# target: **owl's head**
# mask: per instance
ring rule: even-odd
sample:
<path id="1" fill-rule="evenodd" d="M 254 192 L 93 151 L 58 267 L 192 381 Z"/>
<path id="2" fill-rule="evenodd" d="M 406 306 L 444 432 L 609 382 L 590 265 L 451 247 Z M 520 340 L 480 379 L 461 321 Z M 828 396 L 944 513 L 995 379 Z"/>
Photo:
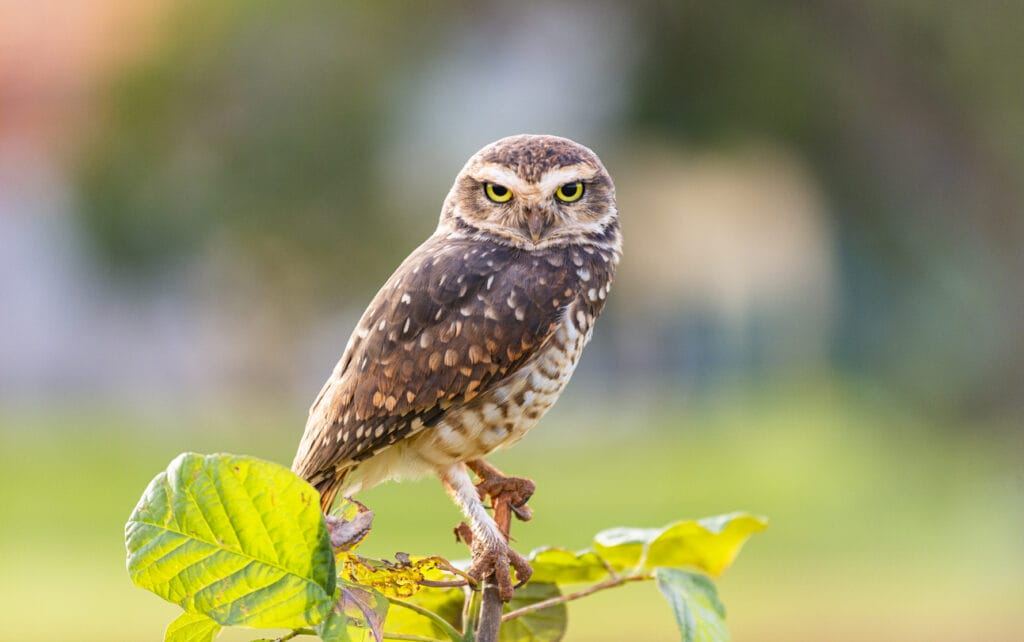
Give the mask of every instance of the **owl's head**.
<path id="1" fill-rule="evenodd" d="M 619 230 L 614 187 L 611 179 L 598 157 L 589 149 L 565 138 L 543 135 L 519 135 L 501 139 L 486 146 L 470 158 L 456 179 L 442 210 L 439 231 L 490 239 L 524 249 L 534 249 L 589 241 L 617 247 Z"/>

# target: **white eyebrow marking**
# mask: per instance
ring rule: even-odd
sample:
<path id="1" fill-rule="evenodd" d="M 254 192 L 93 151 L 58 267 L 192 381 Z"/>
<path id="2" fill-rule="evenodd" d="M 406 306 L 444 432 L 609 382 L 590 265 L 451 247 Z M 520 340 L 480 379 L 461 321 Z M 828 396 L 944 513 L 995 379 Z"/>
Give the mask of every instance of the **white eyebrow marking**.
<path id="1" fill-rule="evenodd" d="M 474 175 L 477 180 L 501 185 L 511 190 L 518 196 L 546 197 L 554 192 L 560 186 L 577 180 L 586 181 L 591 179 L 598 174 L 597 168 L 587 163 L 579 163 L 554 169 L 546 172 L 538 183 L 534 184 L 522 180 L 513 170 L 506 166 L 493 163 L 488 163 L 481 166 Z"/>
<path id="2" fill-rule="evenodd" d="M 582 163 L 551 170 L 545 173 L 540 181 L 537 185 L 537 189 L 543 194 L 553 193 L 559 186 L 578 180 L 584 182 L 593 178 L 597 173 L 597 169 L 588 164 Z"/>
<path id="3" fill-rule="evenodd" d="M 474 177 L 478 180 L 503 186 L 518 194 L 522 194 L 533 189 L 530 185 L 518 177 L 514 171 L 505 166 L 496 164 L 485 164 L 476 173 Z"/>

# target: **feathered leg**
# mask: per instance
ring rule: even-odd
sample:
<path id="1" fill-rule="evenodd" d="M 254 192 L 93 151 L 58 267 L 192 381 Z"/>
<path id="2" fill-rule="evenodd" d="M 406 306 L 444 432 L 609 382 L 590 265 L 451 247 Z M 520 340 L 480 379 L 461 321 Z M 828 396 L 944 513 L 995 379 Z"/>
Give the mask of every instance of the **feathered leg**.
<path id="1" fill-rule="evenodd" d="M 472 538 L 470 543 L 473 559 L 473 564 L 467 575 L 480 582 L 494 573 L 498 583 L 499 593 L 503 601 L 508 601 L 512 598 L 514 589 L 511 578 L 510 565 L 514 568 L 519 582 L 523 584 L 532 574 L 532 570 L 526 558 L 510 548 L 507 538 L 487 511 L 465 465 L 456 464 L 441 472 L 440 477 L 446 490 L 468 519 Z"/>

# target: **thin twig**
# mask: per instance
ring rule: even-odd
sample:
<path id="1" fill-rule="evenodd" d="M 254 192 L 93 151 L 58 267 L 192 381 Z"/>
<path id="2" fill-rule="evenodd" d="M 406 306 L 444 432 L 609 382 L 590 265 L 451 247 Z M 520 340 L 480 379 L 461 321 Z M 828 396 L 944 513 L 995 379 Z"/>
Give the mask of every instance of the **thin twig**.
<path id="1" fill-rule="evenodd" d="M 524 615 L 556 605 L 583 597 L 599 591 L 619 586 L 629 582 L 649 580 L 654 578 L 649 575 L 637 575 L 614 577 L 576 592 L 557 596 L 516 609 L 506 614 L 500 619 L 503 623 Z"/>
<path id="2" fill-rule="evenodd" d="M 618 579 L 620 576 L 618 572 L 613 568 L 609 562 L 602 557 L 598 556 L 598 558 L 605 569 L 609 574 L 610 578 L 614 579 Z"/>
<path id="3" fill-rule="evenodd" d="M 446 559 L 439 557 L 435 557 L 436 562 L 441 569 L 452 574 L 461 577 L 465 582 L 461 585 L 472 584 L 474 580 L 464 571 L 453 565 Z"/>
<path id="4" fill-rule="evenodd" d="M 468 581 L 463 579 L 455 580 L 432 580 L 422 579 L 417 582 L 419 585 L 434 588 L 459 588 L 469 585 Z"/>
<path id="5" fill-rule="evenodd" d="M 457 630 L 445 619 L 431 611 L 421 606 L 392 597 L 387 597 L 390 604 L 409 609 L 429 619 L 436 625 L 454 642 L 461 642 L 463 638 L 462 634 Z"/>

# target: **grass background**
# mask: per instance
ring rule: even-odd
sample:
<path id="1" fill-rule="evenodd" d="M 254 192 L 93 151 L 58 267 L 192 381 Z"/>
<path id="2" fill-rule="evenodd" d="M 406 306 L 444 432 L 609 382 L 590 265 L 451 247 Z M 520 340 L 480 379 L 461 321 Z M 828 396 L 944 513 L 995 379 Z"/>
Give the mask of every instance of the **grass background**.
<path id="1" fill-rule="evenodd" d="M 941 425 L 887 403 L 883 395 L 847 384 L 792 384 L 769 391 L 741 392 L 696 406 L 658 397 L 595 409 L 569 400 L 515 449 L 492 458 L 500 468 L 537 481 L 533 522 L 512 527 L 520 551 L 546 544 L 584 548 L 594 532 L 614 525 L 657 526 L 676 520 L 744 509 L 770 517 L 770 530 L 755 536 L 718 583 L 735 640 L 1019 640 L 1024 618 L 1024 439 L 1014 427 L 959 423 Z M 139 417 L 111 411 L 5 414 L 0 425 L 0 531 L 2 640 L 157 640 L 179 609 L 131 585 L 124 567 L 123 525 L 146 484 L 181 450 L 242 452 L 288 464 L 302 424 L 290 413 L 249 409 Z M 359 497 L 378 513 L 375 530 L 363 548 L 368 555 L 391 556 L 395 551 L 465 557 L 450 532 L 461 517 L 434 479 L 379 487 Z M 643 583 L 598 594 L 571 605 L 568 640 L 677 640 L 671 614 L 652 584 Z M 223 641 L 259 637 L 248 630 L 222 633 Z"/>

